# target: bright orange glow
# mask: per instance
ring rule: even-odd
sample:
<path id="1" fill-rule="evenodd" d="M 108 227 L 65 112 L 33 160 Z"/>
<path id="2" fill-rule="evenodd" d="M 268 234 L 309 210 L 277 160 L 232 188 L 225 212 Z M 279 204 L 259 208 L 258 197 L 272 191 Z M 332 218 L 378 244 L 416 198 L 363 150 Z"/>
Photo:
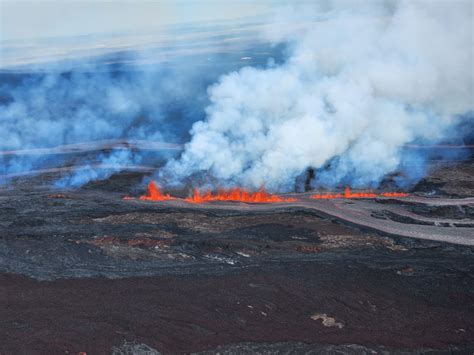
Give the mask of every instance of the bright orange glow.
<path id="1" fill-rule="evenodd" d="M 147 195 L 140 196 L 140 200 L 155 201 L 173 200 L 176 199 L 168 194 L 163 194 L 154 181 L 151 181 L 148 186 L 148 188 Z"/>
<path id="2" fill-rule="evenodd" d="M 270 194 L 262 189 L 259 191 L 251 193 L 251 192 L 244 190 L 240 188 L 235 188 L 230 190 L 221 190 L 214 194 L 210 191 L 201 194 L 198 189 L 195 189 L 193 196 L 187 198 L 186 201 L 192 203 L 201 203 L 211 201 L 234 201 L 250 203 L 262 203 L 285 202 L 293 202 L 297 200 L 294 198 L 283 198 L 277 195 Z"/>
<path id="3" fill-rule="evenodd" d="M 310 197 L 313 199 L 325 199 L 348 198 L 346 199 L 355 198 L 366 198 L 387 197 L 405 197 L 409 195 L 407 193 L 389 192 L 385 192 L 378 194 L 370 192 L 351 192 L 350 188 L 346 186 L 344 193 L 330 194 L 315 194 Z"/>
<path id="4" fill-rule="evenodd" d="M 201 203 L 213 201 L 232 201 L 250 203 L 264 203 L 287 202 L 296 202 L 297 198 L 288 198 L 266 192 L 264 189 L 254 192 L 250 192 L 241 188 L 234 188 L 229 190 L 219 190 L 215 193 L 209 190 L 202 193 L 197 189 L 195 189 L 193 195 L 185 199 L 186 202 L 193 203 Z M 346 187 L 343 193 L 338 193 L 316 194 L 309 196 L 313 199 L 335 199 L 346 198 L 344 199 L 361 198 L 392 197 L 405 197 L 409 194 L 398 192 L 384 192 L 380 193 L 366 192 L 352 192 L 349 187 Z M 159 188 L 154 181 L 151 181 L 148 186 L 147 194 L 139 197 L 140 200 L 147 201 L 164 201 L 178 199 L 168 194 L 164 194 Z M 131 200 L 135 198 L 124 195 L 123 200 Z"/>
<path id="5" fill-rule="evenodd" d="M 252 193 L 240 188 L 236 188 L 229 190 L 220 190 L 214 195 L 210 190 L 202 194 L 195 188 L 193 196 L 186 198 L 185 201 L 192 203 L 200 203 L 212 201 L 234 201 L 252 203 L 292 202 L 297 201 L 295 198 L 285 198 L 275 195 L 267 193 L 264 189 Z M 177 199 L 169 194 L 163 194 L 157 186 L 155 182 L 151 181 L 148 186 L 148 190 L 146 195 L 140 196 L 140 200 L 151 201 L 159 201 L 172 200 Z M 127 196 L 122 199 L 134 199 Z"/>
<path id="6" fill-rule="evenodd" d="M 386 197 L 405 197 L 409 195 L 408 193 L 391 192 L 384 192 L 386 193 L 382 193 L 379 195 Z"/>

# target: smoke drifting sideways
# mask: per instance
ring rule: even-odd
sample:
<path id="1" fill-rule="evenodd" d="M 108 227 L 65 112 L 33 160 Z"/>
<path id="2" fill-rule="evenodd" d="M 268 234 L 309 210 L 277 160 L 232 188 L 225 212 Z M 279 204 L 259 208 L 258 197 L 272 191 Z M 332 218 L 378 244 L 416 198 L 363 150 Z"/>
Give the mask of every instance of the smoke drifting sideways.
<path id="1" fill-rule="evenodd" d="M 205 117 L 204 109 L 209 103 L 206 88 L 225 73 L 246 65 L 240 58 L 250 44 L 245 39 L 239 48 L 229 47 L 226 41 L 242 34 L 235 31 L 228 35 L 225 31 L 216 39 L 200 34 L 207 29 L 199 27 L 185 30 L 195 41 L 157 43 L 156 47 L 107 54 L 100 56 L 52 62 L 0 72 L 0 175 L 7 176 L 20 174 L 25 172 L 64 166 L 79 166 L 69 175 L 64 177 L 54 184 L 59 187 L 76 187 L 96 179 L 103 179 L 131 165 L 144 163 L 152 166 L 156 161 L 163 165 L 163 160 L 169 159 L 169 152 L 159 153 L 159 157 L 138 150 L 116 149 L 88 154 L 80 159 L 63 154 L 40 155 L 36 154 L 12 154 L 5 151 L 55 147 L 63 145 L 112 139 L 139 140 L 181 143 L 189 139 L 189 130 L 194 122 Z M 253 62 L 259 66 L 262 59 L 258 57 Z M 181 28 L 178 36 L 185 37 Z"/>
<path id="2" fill-rule="evenodd" d="M 287 191 L 295 188 L 295 181 L 309 166 L 317 171 L 312 185 L 333 187 L 342 184 L 349 184 L 354 187 L 376 187 L 389 173 L 402 172 L 401 184 L 418 180 L 425 174 L 424 156 L 403 148 L 410 144 L 431 144 L 461 136 L 464 132 L 456 132 L 456 127 L 467 120 L 472 122 L 474 106 L 473 9 L 472 1 L 406 1 L 350 5 L 346 2 L 335 2 L 320 10 L 317 21 L 303 29 L 281 32 L 281 23 L 269 33 L 274 41 L 290 43 L 291 53 L 283 65 L 270 64 L 264 69 L 248 67 L 227 74 L 209 89 L 210 102 L 205 119 L 194 124 L 191 131 L 191 138 L 180 158 L 171 161 L 158 174 L 158 179 L 169 184 L 178 184 L 190 176 L 211 175 L 221 185 L 234 185 L 255 189 L 265 186 L 269 190 Z"/>
<path id="3" fill-rule="evenodd" d="M 89 63 L 86 68 L 66 70 L 60 67 L 48 68 L 46 72 L 4 74 L 0 90 L 2 94 L 0 106 L 0 116 L 2 123 L 0 127 L 1 149 L 25 149 L 51 147 L 80 142 L 127 137 L 160 141 L 164 139 L 162 132 L 166 133 L 170 140 L 174 132 L 159 129 L 159 124 L 163 124 L 163 108 L 167 103 L 163 102 L 161 93 L 165 90 L 174 93 L 174 99 L 180 99 L 190 94 L 178 86 L 169 87 L 170 81 L 166 73 L 150 69 L 143 71 L 114 71 L 109 68 L 103 69 Z M 64 156 L 7 156 L 0 157 L 0 174 L 12 174 L 47 167 L 64 164 Z M 130 162 L 132 152 L 112 152 L 88 158 L 100 163 L 113 163 L 117 166 Z M 95 173 L 80 169 L 68 181 L 74 186 L 86 182 L 94 177 Z M 73 164 L 82 164 L 77 161 Z"/>

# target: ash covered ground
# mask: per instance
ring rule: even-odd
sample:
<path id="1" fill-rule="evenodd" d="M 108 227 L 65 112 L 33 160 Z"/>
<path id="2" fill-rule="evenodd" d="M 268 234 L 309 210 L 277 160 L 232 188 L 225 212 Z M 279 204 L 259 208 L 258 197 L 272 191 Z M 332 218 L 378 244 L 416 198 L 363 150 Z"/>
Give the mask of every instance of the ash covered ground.
<path id="1" fill-rule="evenodd" d="M 154 202 L 121 199 L 125 194 L 142 194 L 144 172 L 122 172 L 102 181 L 91 182 L 79 189 L 55 190 L 50 187 L 63 171 L 16 178 L 0 189 L 0 280 L 1 288 L 0 353 L 127 353 L 181 353 L 200 352 L 243 353 L 335 353 L 391 352 L 464 353 L 474 351 L 474 238 L 473 161 L 460 164 L 441 164 L 416 186 L 408 198 L 389 198 L 322 201 L 310 200 L 307 193 L 294 194 L 298 203 L 250 204 L 227 202 L 192 204 L 178 201 Z"/>

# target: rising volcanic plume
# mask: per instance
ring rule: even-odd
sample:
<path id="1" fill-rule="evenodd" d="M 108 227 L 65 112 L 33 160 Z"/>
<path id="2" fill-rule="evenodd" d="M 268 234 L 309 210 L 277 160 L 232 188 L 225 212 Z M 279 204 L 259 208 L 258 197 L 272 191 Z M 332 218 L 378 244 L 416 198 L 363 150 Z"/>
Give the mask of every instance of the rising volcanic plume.
<path id="1" fill-rule="evenodd" d="M 416 1 L 401 1 L 383 6 L 362 6 L 356 9 L 336 4 L 325 9 L 313 23 L 302 30 L 286 33 L 280 40 L 289 44 L 290 56 L 281 66 L 271 63 L 264 69 L 248 67 L 224 76 L 209 91 L 211 104 L 207 107 L 205 120 L 195 123 L 191 131 L 192 137 L 180 159 L 171 161 L 160 174 L 161 181 L 175 182 L 200 173 L 209 174 L 223 185 L 236 185 L 252 189 L 289 190 L 294 188 L 295 179 L 309 167 L 316 169 L 315 184 L 332 185 L 343 183 L 355 186 L 375 186 L 389 173 L 405 169 L 407 176 L 419 174 L 420 170 L 413 166 L 406 170 L 407 162 L 421 164 L 402 149 L 409 143 L 432 143 L 442 140 L 458 122 L 460 116 L 473 111 L 473 37 L 472 32 L 473 10 L 471 1 L 440 2 Z"/>

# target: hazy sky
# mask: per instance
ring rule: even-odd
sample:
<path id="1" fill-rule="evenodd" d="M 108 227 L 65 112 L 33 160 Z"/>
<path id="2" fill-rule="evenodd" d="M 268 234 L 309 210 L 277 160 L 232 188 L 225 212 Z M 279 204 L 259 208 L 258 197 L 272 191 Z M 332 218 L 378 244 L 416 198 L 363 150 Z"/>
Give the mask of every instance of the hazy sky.
<path id="1" fill-rule="evenodd" d="M 60 0 L 52 1 L 30 0 L 26 1 L 18 0 L 0 0 L 0 38 L 4 40 L 27 39 L 61 36 L 70 36 L 86 34 L 103 34 L 117 32 L 124 32 L 131 33 L 145 31 L 152 31 L 164 25 L 196 21 L 202 22 L 220 20 L 227 20 L 262 16 L 270 11 L 272 6 L 282 1 L 274 0 L 246 1 L 220 0 L 158 0 L 154 1 L 138 0 L 101 1 L 91 0 Z"/>

